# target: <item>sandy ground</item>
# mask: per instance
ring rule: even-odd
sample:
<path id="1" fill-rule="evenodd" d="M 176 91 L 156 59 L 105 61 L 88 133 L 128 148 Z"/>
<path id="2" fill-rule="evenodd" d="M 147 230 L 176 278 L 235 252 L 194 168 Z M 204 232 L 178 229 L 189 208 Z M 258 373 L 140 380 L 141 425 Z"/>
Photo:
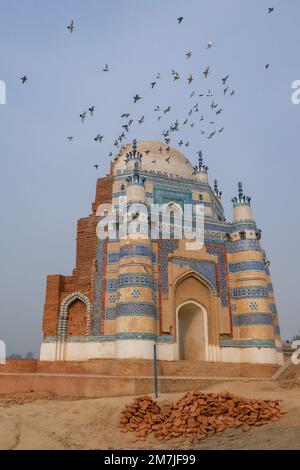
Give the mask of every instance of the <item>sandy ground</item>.
<path id="1" fill-rule="evenodd" d="M 232 383 L 221 383 L 201 391 L 210 392 L 229 392 L 250 398 L 273 399 L 278 399 L 282 400 L 283 409 L 288 413 L 280 420 L 263 426 L 251 428 L 249 432 L 244 432 L 240 429 L 228 429 L 224 433 L 200 442 L 192 442 L 188 439 L 182 437 L 164 442 L 157 441 L 153 436 L 148 436 L 146 441 L 137 441 L 132 433 L 123 434 L 118 430 L 119 415 L 125 404 L 132 401 L 133 397 L 87 399 L 83 400 L 58 400 L 51 397 L 24 403 L 20 397 L 13 402 L 12 397 L 8 399 L 0 398 L 0 449 L 150 449 L 296 449 L 300 450 L 300 385 L 290 383 L 282 384 L 270 381 L 246 382 L 236 382 Z M 182 396 L 183 393 L 161 395 L 158 401 L 168 403 Z"/>

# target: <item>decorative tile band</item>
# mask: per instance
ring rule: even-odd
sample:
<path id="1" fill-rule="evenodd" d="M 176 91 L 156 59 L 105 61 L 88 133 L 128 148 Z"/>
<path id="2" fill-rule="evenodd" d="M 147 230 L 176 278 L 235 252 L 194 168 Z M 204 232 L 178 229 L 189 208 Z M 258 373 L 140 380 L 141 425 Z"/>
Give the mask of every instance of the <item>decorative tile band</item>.
<path id="1" fill-rule="evenodd" d="M 251 313 L 249 314 L 233 314 L 232 316 L 233 326 L 240 326 L 269 325 L 273 325 L 272 313 Z"/>
<path id="2" fill-rule="evenodd" d="M 120 258 L 127 257 L 136 257 L 140 256 L 147 257 L 151 256 L 151 253 L 148 245 L 136 244 L 134 245 L 129 247 L 125 246 L 122 246 L 120 250 Z"/>
<path id="3" fill-rule="evenodd" d="M 249 239 L 247 240 L 240 240 L 233 242 L 227 243 L 227 251 L 230 253 L 235 253 L 241 251 L 257 251 L 261 252 L 261 247 L 259 241 L 255 239 Z"/>
<path id="4" fill-rule="evenodd" d="M 234 263 L 230 263 L 229 266 L 229 272 L 234 273 L 242 271 L 265 271 L 265 266 L 263 262 L 261 261 L 256 261 L 252 260 L 254 261 L 245 261 Z"/>
<path id="5" fill-rule="evenodd" d="M 120 255 L 118 251 L 109 251 L 108 254 L 107 260 L 107 264 L 109 264 L 118 263 L 119 261 Z M 157 263 L 157 254 L 154 252 L 151 253 L 152 261 L 153 263 Z M 130 256 L 132 255 L 130 255 L 124 254 L 123 257 Z"/>
<path id="6" fill-rule="evenodd" d="M 126 340 L 129 339 L 148 340 L 160 343 L 174 343 L 174 337 L 170 335 L 156 335 L 151 333 L 127 332 L 119 333 L 115 335 L 93 336 L 72 336 L 67 338 L 67 342 L 97 342 L 97 343 L 113 341 L 122 339 Z M 43 343 L 55 343 L 59 340 L 57 336 L 48 336 L 43 339 Z"/>
<path id="7" fill-rule="evenodd" d="M 140 316 L 153 317 L 155 316 L 154 307 L 153 303 L 139 302 L 135 302 L 129 303 L 119 303 L 116 308 L 116 313 L 117 317 L 124 316 Z"/>
<path id="8" fill-rule="evenodd" d="M 233 288 L 231 290 L 231 297 L 235 299 L 249 298 L 267 298 L 268 296 L 268 291 L 266 287 L 267 286 L 243 286 L 245 287 Z"/>
<path id="9" fill-rule="evenodd" d="M 129 274 L 121 274 L 119 277 L 119 287 L 135 286 L 152 287 L 152 278 L 150 275 L 146 274 L 131 273 Z"/>
<path id="10" fill-rule="evenodd" d="M 275 350 L 275 341 L 270 339 L 271 340 L 261 340 L 255 339 L 251 340 L 233 339 L 221 339 L 220 342 L 220 346 L 223 347 L 228 347 L 249 348 L 253 347 L 258 348 L 274 348 Z"/>

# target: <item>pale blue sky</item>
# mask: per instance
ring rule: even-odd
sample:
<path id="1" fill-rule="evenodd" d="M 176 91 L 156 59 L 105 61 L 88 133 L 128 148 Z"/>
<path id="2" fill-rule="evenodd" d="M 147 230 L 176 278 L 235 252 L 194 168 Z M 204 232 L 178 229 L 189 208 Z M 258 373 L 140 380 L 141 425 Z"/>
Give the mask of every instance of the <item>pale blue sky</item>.
<path id="1" fill-rule="evenodd" d="M 173 145 L 182 138 L 192 144 L 183 152 L 196 163 L 196 151 L 201 148 L 209 168 L 210 183 L 218 177 L 227 219 L 231 221 L 232 209 L 230 199 L 236 192 L 237 182 L 242 179 L 246 192 L 252 196 L 254 213 L 270 260 L 283 338 L 289 338 L 299 330 L 298 286 L 300 258 L 298 246 L 299 232 L 298 182 L 299 168 L 298 146 L 300 107 L 291 103 L 291 82 L 300 78 L 299 41 L 300 3 L 296 0 L 191 0 L 187 1 L 171 0 L 0 0 L 0 77 L 7 85 L 7 105 L 0 105 L 0 153 L 1 157 L 0 190 L 1 229 L 0 238 L 1 267 L 0 272 L 0 338 L 6 341 L 9 352 L 39 351 L 46 275 L 52 273 L 70 274 L 74 266 L 77 219 L 89 214 L 97 176 L 105 175 L 109 168 L 108 156 L 121 125 L 120 113 L 129 112 L 136 118 L 145 115 L 145 125 L 133 124 L 128 139 L 159 140 L 161 131 L 177 118 L 182 121 L 192 104 L 199 103 L 199 113 L 225 127 L 224 132 L 210 141 L 200 134 L 200 129 L 207 130 L 216 126 L 199 123 L 177 135 Z M 214 100 L 224 108 L 218 119 L 209 108 L 209 98 L 190 99 L 190 91 L 205 92 L 210 88 L 215 92 Z M 172 113 L 158 124 L 153 109 L 156 104 L 163 106 L 172 105 Z M 223 96 L 221 78 L 228 74 L 230 87 L 235 89 L 235 97 Z M 94 103 L 97 110 L 82 126 L 78 115 Z M 162 77 L 153 91 L 149 85 L 159 71 Z M 176 83 L 171 80 L 171 69 L 178 71 L 182 79 Z M 77 29 L 71 34 L 65 29 L 72 18 Z M 133 106 L 132 97 L 138 92 L 144 99 Z M 92 139 L 99 133 L 105 135 L 100 145 Z M 202 74 L 207 65 L 212 71 L 206 81 Z M 194 82 L 189 87 L 186 80 L 190 72 L 195 76 Z M 24 86 L 19 81 L 24 73 L 30 79 Z M 213 40 L 214 48 L 206 49 L 207 40 Z M 267 15 L 268 6 L 275 6 L 274 14 Z M 92 166 L 98 161 L 101 165 L 98 174 Z M 175 19 L 182 15 L 185 21 L 179 26 Z M 68 134 L 76 137 L 70 145 L 66 140 Z M 101 71 L 107 62 L 110 68 L 109 74 Z M 184 53 L 192 51 L 192 58 L 187 60 Z M 270 63 L 270 70 L 265 70 L 265 63 Z"/>

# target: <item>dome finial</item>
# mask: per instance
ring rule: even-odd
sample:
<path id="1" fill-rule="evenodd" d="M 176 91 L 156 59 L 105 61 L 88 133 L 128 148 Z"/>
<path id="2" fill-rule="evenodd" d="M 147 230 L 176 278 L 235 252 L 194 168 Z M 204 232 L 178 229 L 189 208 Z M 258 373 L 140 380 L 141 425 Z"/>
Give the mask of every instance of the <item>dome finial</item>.
<path id="1" fill-rule="evenodd" d="M 243 189 L 242 182 L 239 182 L 238 185 L 238 192 L 239 198 L 240 200 L 243 196 Z"/>
<path id="2" fill-rule="evenodd" d="M 246 196 L 244 194 L 242 182 L 239 182 L 238 185 L 238 197 L 235 196 L 232 200 L 234 207 L 238 205 L 246 205 L 250 206 L 251 198 L 252 197 Z"/>
<path id="3" fill-rule="evenodd" d="M 220 199 L 222 195 L 222 193 L 223 192 L 219 191 L 218 186 L 218 182 L 215 178 L 214 183 L 214 191 L 217 197 Z"/>
<path id="4" fill-rule="evenodd" d="M 203 154 L 201 150 L 200 149 L 197 153 L 199 158 L 198 161 L 199 166 L 198 171 L 201 172 L 201 171 L 207 173 L 208 167 L 204 165 L 203 160 Z"/>
<path id="5" fill-rule="evenodd" d="M 140 162 L 143 156 L 140 152 L 137 151 L 137 141 L 135 138 L 133 141 L 132 147 L 132 151 L 131 151 L 126 154 L 126 163 L 127 163 L 132 160 L 136 160 Z"/>

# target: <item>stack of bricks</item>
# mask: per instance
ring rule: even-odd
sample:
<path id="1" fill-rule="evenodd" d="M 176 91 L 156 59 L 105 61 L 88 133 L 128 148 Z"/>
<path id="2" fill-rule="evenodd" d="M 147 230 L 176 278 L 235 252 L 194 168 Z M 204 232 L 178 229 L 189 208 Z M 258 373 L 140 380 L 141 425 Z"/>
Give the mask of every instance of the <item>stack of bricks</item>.
<path id="1" fill-rule="evenodd" d="M 186 394 L 178 401 L 173 404 L 170 409 L 164 409 L 160 407 L 149 397 L 143 397 L 136 400 L 133 404 L 126 407 L 121 416 L 120 425 L 122 432 L 135 431 L 137 438 L 145 439 L 146 435 L 154 431 L 154 436 L 160 440 L 185 436 L 195 437 L 200 440 L 222 432 L 227 428 L 242 428 L 244 432 L 250 430 L 251 426 L 258 426 L 280 419 L 284 414 L 278 401 L 249 399 L 235 396 L 230 394 L 204 394 L 198 391 L 193 391 Z"/>

